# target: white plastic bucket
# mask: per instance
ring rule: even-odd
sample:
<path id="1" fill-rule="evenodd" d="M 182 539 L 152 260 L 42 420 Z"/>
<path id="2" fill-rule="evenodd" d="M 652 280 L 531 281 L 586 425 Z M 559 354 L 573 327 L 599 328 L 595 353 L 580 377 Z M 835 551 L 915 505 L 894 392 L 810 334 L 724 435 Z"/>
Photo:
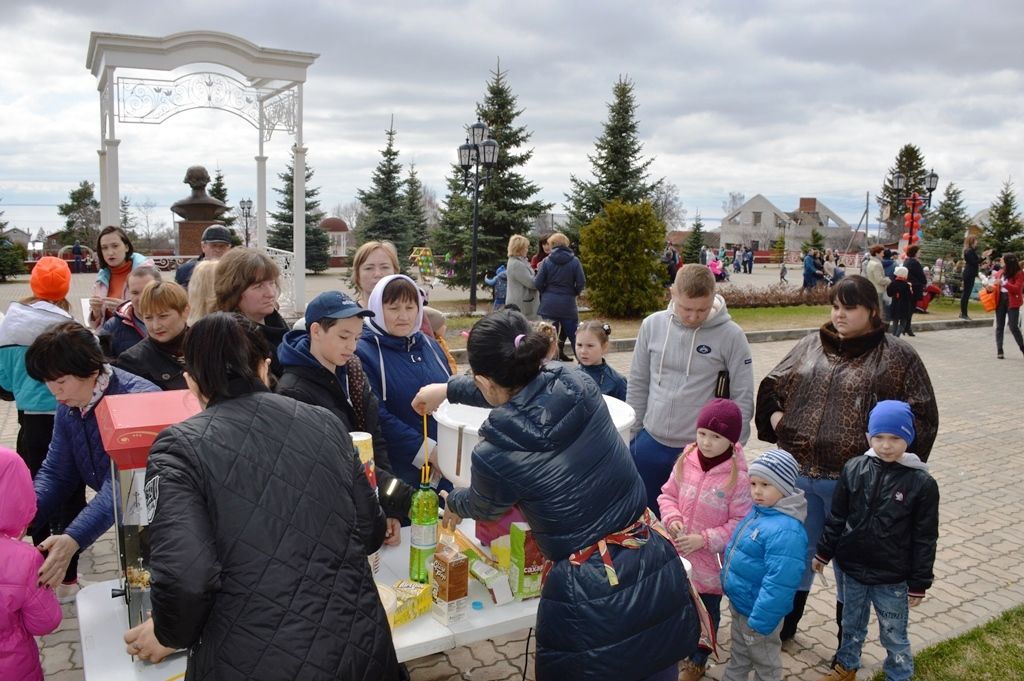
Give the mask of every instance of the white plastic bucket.
<path id="1" fill-rule="evenodd" d="M 469 487 L 471 479 L 470 462 L 473 449 L 479 441 L 478 430 L 489 415 L 490 409 L 450 403 L 445 400 L 434 415 L 438 424 L 437 435 L 438 462 L 445 476 L 457 487 Z M 625 443 L 629 443 L 630 429 L 635 418 L 634 410 L 626 402 L 607 396 L 603 396 L 616 429 Z"/>

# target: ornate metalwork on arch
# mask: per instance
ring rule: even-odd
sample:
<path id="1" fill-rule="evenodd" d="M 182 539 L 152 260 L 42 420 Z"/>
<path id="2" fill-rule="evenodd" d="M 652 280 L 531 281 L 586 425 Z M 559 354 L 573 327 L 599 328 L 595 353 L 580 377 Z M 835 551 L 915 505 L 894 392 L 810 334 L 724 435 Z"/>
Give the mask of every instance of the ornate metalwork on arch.
<path id="1" fill-rule="evenodd" d="M 274 130 L 281 129 L 291 134 L 295 132 L 297 99 L 293 90 L 287 90 L 270 96 L 228 75 L 212 72 L 197 72 L 184 75 L 173 80 L 132 78 L 118 78 L 116 83 L 117 99 L 117 120 L 124 123 L 160 124 L 178 114 L 200 108 L 213 108 L 237 115 L 255 128 L 262 129 L 264 142 L 269 141 Z M 263 106 L 263 123 L 261 127 L 260 115 L 261 101 Z"/>

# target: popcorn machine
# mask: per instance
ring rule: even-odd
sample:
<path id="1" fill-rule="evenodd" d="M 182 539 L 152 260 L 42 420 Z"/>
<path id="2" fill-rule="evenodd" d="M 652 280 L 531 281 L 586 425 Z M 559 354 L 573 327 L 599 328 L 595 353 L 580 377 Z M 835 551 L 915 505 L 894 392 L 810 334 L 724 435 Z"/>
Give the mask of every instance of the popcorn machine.
<path id="1" fill-rule="evenodd" d="M 121 588 L 112 590 L 112 598 L 125 598 L 130 628 L 149 618 L 152 609 L 150 593 L 149 550 L 147 530 L 155 505 L 155 499 L 148 501 L 145 486 L 146 465 L 150 448 L 160 431 L 199 412 L 200 407 L 195 397 L 187 390 L 113 395 L 104 398 L 97 407 L 97 420 L 105 449 L 110 456 L 117 544 L 121 567 Z"/>

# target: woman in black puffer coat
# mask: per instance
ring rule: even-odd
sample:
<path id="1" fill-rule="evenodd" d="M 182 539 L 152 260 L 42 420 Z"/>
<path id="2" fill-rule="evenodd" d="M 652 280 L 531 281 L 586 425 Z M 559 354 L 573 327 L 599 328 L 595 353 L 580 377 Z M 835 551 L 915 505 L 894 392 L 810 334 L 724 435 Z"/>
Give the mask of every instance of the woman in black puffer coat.
<path id="1" fill-rule="evenodd" d="M 269 374 L 270 350 L 255 324 L 232 314 L 216 313 L 200 320 L 186 338 L 185 357 L 190 387 L 204 407 L 202 412 L 160 433 L 150 452 L 146 477 L 147 503 L 153 515 L 149 528 L 153 618 L 125 634 L 129 653 L 154 662 L 176 648 L 190 648 L 186 679 L 200 681 L 303 679 L 307 681 L 372 681 L 398 679 L 398 666 L 389 628 L 366 557 L 382 545 L 386 521 L 341 422 L 324 409 L 269 392 L 265 384 Z"/>
<path id="2" fill-rule="evenodd" d="M 550 344 L 546 336 L 532 331 L 525 317 L 514 311 L 498 311 L 475 324 L 467 348 L 474 377 L 463 375 L 423 388 L 412 403 L 420 414 L 435 409 L 443 400 L 494 408 L 480 430 L 481 441 L 472 454 L 472 487 L 454 490 L 447 496 L 446 521 L 457 521 L 460 516 L 491 520 L 501 517 L 514 503 L 521 509 L 545 558 L 551 562 L 538 609 L 536 673 L 537 681 L 587 679 L 627 681 L 652 678 L 677 679 L 676 663 L 696 650 L 699 627 L 685 572 L 672 544 L 655 530 L 653 515 L 645 514 L 646 492 L 626 447 L 615 428 L 598 387 L 579 372 L 559 364 L 541 366 Z M 600 545 L 606 547 L 608 560 L 603 562 Z"/>

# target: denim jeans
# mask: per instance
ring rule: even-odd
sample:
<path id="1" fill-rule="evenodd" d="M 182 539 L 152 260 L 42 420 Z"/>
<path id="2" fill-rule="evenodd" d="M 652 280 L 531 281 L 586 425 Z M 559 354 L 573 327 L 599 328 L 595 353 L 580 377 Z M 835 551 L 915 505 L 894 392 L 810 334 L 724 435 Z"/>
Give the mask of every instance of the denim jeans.
<path id="1" fill-rule="evenodd" d="M 865 585 L 845 576 L 845 601 L 843 613 L 843 640 L 835 659 L 847 669 L 859 669 L 862 648 L 866 638 L 870 611 L 873 605 L 879 622 L 880 640 L 887 653 L 883 668 L 887 681 L 906 681 L 912 678 L 914 669 L 913 659 L 907 631 L 909 609 L 907 584 Z"/>
<path id="2" fill-rule="evenodd" d="M 643 481 L 646 490 L 648 507 L 660 518 L 660 510 L 657 501 L 661 488 L 668 479 L 674 464 L 681 452 L 681 448 L 663 445 L 651 436 L 646 429 L 642 429 L 632 440 L 629 447 L 636 467 Z"/>
<path id="3" fill-rule="evenodd" d="M 713 631 L 717 634 L 719 628 L 721 616 L 721 604 L 723 596 L 720 594 L 714 594 L 700 593 L 699 596 L 710 616 Z M 698 648 L 697 652 L 692 655 L 690 659 L 697 666 L 703 666 L 710 655 L 710 651 L 705 650 Z"/>
<path id="4" fill-rule="evenodd" d="M 996 310 L 996 328 L 995 332 L 997 349 L 999 353 L 1003 352 L 1004 329 L 1007 325 L 1020 350 L 1024 353 L 1024 341 L 1020 327 L 1020 308 L 1010 308 L 1009 303 L 1008 294 L 1004 292 L 999 294 L 999 300 Z"/>
<path id="5" fill-rule="evenodd" d="M 830 514 L 833 494 L 837 485 L 837 480 L 809 478 L 800 475 L 797 479 L 797 487 L 805 492 L 807 504 L 807 514 L 804 524 L 808 539 L 808 547 L 805 568 L 798 590 L 803 591 L 809 591 L 813 583 L 814 573 L 811 567 L 811 559 L 815 556 L 817 544 L 823 532 L 825 522 Z M 837 595 L 837 602 L 843 602 L 843 595 L 841 587 L 841 571 L 833 560 L 833 568 L 836 575 Z"/>

